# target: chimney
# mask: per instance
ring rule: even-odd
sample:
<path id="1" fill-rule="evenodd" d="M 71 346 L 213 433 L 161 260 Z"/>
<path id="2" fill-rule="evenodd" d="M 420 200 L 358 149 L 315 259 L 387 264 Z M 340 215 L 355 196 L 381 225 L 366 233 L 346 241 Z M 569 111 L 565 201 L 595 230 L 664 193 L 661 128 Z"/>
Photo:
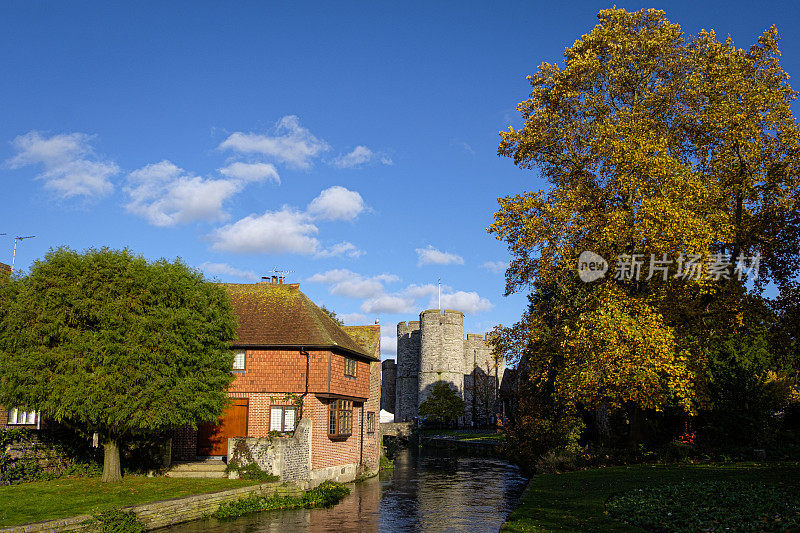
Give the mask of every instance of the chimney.
<path id="1" fill-rule="evenodd" d="M 278 277 L 274 275 L 271 278 L 271 283 L 273 284 L 277 284 L 278 282 Z"/>
<path id="2" fill-rule="evenodd" d="M 285 277 L 284 276 L 280 276 L 282 277 L 279 277 L 279 284 L 284 284 Z"/>

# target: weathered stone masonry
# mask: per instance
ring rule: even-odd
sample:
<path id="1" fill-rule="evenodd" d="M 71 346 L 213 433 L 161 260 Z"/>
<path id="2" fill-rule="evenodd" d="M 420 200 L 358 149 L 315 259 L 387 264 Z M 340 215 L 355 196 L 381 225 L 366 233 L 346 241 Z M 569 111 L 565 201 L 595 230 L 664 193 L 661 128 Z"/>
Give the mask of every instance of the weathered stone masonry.
<path id="1" fill-rule="evenodd" d="M 473 406 L 476 394 L 487 387 L 501 382 L 505 368 L 502 360 L 496 369 L 489 349 L 482 334 L 468 334 L 465 339 L 463 325 L 464 315 L 460 311 L 431 309 L 421 312 L 419 321 L 400 322 L 397 326 L 397 354 L 396 363 L 389 360 L 383 362 L 383 383 L 382 398 L 394 394 L 394 412 L 396 422 L 408 421 L 417 416 L 420 403 L 426 399 L 434 383 L 441 380 L 449 383 L 466 402 L 466 414 L 460 423 L 468 425 L 473 421 Z M 394 375 L 394 391 L 390 382 Z"/>

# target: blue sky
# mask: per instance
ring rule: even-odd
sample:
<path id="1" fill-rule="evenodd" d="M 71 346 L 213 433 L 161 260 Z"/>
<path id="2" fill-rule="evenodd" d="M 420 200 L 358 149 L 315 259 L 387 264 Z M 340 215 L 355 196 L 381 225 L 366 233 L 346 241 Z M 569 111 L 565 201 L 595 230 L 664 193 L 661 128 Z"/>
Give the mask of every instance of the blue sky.
<path id="1" fill-rule="evenodd" d="M 10 263 L 14 235 L 37 235 L 19 244 L 15 265 L 25 270 L 53 246 L 129 248 L 151 259 L 177 257 L 224 282 L 248 282 L 281 268 L 314 301 L 333 309 L 350 324 L 382 322 L 384 356 L 392 357 L 395 323 L 416 318 L 421 310 L 436 306 L 436 280 L 442 278 L 443 306 L 465 310 L 467 331 L 484 332 L 497 323 L 513 324 L 526 304 L 524 295 L 504 296 L 503 265 L 510 259 L 504 246 L 486 233 L 499 197 L 543 186 L 535 172 L 517 169 L 510 160 L 497 158 L 498 131 L 521 124 L 514 106 L 529 94 L 526 78 L 542 61 L 561 62 L 563 50 L 595 25 L 597 12 L 611 4 L 595 2 L 118 2 L 11 1 L 0 5 L 0 181 L 2 188 L 0 262 Z M 616 3 L 626 10 L 657 6 L 691 35 L 706 27 L 746 49 L 772 24 L 779 26 L 784 70 L 800 72 L 799 8 L 792 2 L 694 2 Z"/>

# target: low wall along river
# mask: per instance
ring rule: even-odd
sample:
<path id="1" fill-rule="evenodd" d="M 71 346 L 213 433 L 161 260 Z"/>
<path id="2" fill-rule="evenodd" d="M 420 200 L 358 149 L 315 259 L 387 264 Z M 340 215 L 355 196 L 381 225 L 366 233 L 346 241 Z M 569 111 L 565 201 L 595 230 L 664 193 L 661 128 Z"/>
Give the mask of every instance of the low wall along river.
<path id="1" fill-rule="evenodd" d="M 412 448 L 401 451 L 395 460 L 395 469 L 363 482 L 351 485 L 352 493 L 331 509 L 304 509 L 263 512 L 228 521 L 209 519 L 173 526 L 162 531 L 166 533 L 193 533 L 322 532 L 419 531 L 432 532 L 447 531 L 496 532 L 516 504 L 527 482 L 518 468 L 500 459 L 459 454 L 455 455 L 444 450 Z"/>

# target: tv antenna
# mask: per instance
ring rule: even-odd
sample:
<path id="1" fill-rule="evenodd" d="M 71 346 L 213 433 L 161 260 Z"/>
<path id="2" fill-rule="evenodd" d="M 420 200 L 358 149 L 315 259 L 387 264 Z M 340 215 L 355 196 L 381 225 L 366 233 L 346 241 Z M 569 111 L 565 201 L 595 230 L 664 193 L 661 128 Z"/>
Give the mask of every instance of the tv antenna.
<path id="1" fill-rule="evenodd" d="M 15 258 L 17 246 L 18 241 L 21 241 L 25 239 L 35 238 L 37 236 L 33 235 L 35 236 L 18 236 L 14 238 L 14 247 L 12 257 L 11 273 L 13 274 L 15 262 Z"/>
<path id="2" fill-rule="evenodd" d="M 271 270 L 272 276 L 262 276 L 262 280 L 270 280 L 271 277 L 274 284 L 276 281 L 282 283 L 286 276 L 286 274 L 293 273 L 295 270 L 280 270 L 276 267 Z"/>

